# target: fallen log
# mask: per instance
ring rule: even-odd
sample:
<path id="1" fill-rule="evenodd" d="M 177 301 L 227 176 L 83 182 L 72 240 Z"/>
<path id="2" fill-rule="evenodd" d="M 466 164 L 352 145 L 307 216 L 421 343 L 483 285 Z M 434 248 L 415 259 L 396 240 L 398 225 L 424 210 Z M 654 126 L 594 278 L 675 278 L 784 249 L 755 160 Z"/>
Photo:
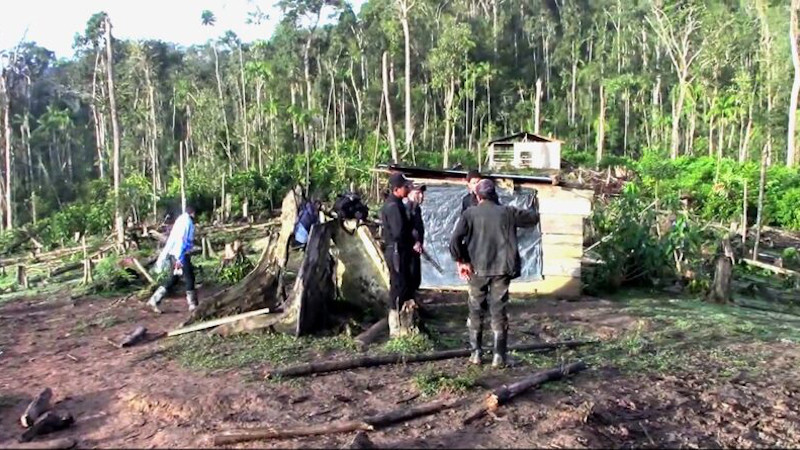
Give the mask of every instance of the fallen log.
<path id="1" fill-rule="evenodd" d="M 23 414 L 20 419 L 23 426 L 27 428 L 32 426 L 38 418 L 50 408 L 50 402 L 52 398 L 52 391 L 50 388 L 46 388 L 36 396 L 30 403 Z"/>
<path id="2" fill-rule="evenodd" d="M 38 418 L 35 423 L 22 434 L 19 439 L 19 442 L 30 442 L 34 437 L 65 429 L 74 423 L 73 417 L 68 413 L 57 413 L 52 411 L 48 411 Z"/>
<path id="3" fill-rule="evenodd" d="M 120 349 L 134 345 L 139 342 L 146 336 L 147 330 L 144 326 L 139 325 L 129 334 L 125 337 L 119 345 Z"/>
<path id="4" fill-rule="evenodd" d="M 77 443 L 75 439 L 66 437 L 64 438 L 59 438 L 46 441 L 32 442 L 23 443 L 13 446 L 18 449 L 29 450 L 63 450 L 70 449 L 76 446 Z"/>
<path id="5" fill-rule="evenodd" d="M 755 260 L 751 259 L 743 258 L 741 261 L 746 264 L 751 266 L 756 267 L 774 272 L 774 273 L 789 276 L 800 277 L 800 272 L 795 271 L 790 269 L 787 269 Z"/>
<path id="6" fill-rule="evenodd" d="M 365 351 L 367 347 L 381 337 L 388 334 L 388 318 L 383 318 L 371 326 L 366 330 L 357 336 L 356 336 L 355 340 L 360 351 Z"/>
<path id="7" fill-rule="evenodd" d="M 284 427 L 235 430 L 214 436 L 214 446 L 233 444 L 257 440 L 278 439 L 320 435 L 359 431 L 367 431 L 372 430 L 372 427 L 364 421 L 346 421 L 325 424 L 294 427 Z"/>
<path id="8" fill-rule="evenodd" d="M 267 308 L 261 309 L 214 320 L 198 323 L 171 331 L 166 335 L 170 337 L 193 332 L 202 330 L 238 321 L 244 319 L 269 313 L 271 309 Z"/>
<path id="9" fill-rule="evenodd" d="M 364 356 L 348 360 L 315 362 L 296 365 L 274 370 L 266 374 L 266 378 L 290 377 L 296 377 L 360 368 L 364 368 L 401 363 L 410 363 L 450 359 L 470 356 L 470 350 L 466 349 L 449 350 L 407 355 L 403 354 L 393 354 L 373 356 Z M 565 341 L 550 343 L 532 343 L 509 346 L 508 351 L 524 351 L 551 350 L 559 348 L 572 348 L 596 343 L 596 341 Z"/>
<path id="10" fill-rule="evenodd" d="M 529 389 L 550 381 L 558 380 L 567 375 L 581 371 L 587 368 L 586 364 L 582 361 L 578 361 L 570 364 L 530 375 L 510 385 L 505 385 L 496 389 L 486 397 L 483 404 L 479 406 L 465 417 L 462 421 L 463 424 L 468 424 L 484 415 L 488 412 L 492 412 L 498 409 L 502 405 Z"/>
<path id="11" fill-rule="evenodd" d="M 231 431 L 214 436 L 214 445 L 225 445 L 258 440 L 288 438 L 358 431 L 370 431 L 408 420 L 442 411 L 453 407 L 461 401 L 452 400 L 439 400 L 411 407 L 404 407 L 391 411 L 366 417 L 360 420 L 343 421 L 326 424 L 296 427 L 245 429 Z"/>

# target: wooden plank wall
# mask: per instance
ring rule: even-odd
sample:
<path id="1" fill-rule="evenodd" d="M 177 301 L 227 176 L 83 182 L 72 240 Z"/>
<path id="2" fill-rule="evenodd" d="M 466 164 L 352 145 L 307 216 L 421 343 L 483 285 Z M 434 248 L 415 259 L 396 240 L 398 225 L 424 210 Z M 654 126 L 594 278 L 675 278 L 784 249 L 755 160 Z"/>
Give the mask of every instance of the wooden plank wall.
<path id="1" fill-rule="evenodd" d="M 581 260 L 583 252 L 583 221 L 591 212 L 591 193 L 573 191 L 557 187 L 534 186 L 539 190 L 539 198 L 541 219 L 544 281 L 519 283 L 515 290 L 550 295 L 563 298 L 572 298 L 579 297 L 581 293 Z"/>

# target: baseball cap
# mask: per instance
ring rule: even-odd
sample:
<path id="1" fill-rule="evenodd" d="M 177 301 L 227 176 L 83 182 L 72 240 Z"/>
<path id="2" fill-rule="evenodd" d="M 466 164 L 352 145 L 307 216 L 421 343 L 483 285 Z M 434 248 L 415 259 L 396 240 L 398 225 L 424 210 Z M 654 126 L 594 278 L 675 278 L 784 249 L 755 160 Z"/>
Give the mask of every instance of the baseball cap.
<path id="1" fill-rule="evenodd" d="M 396 189 L 405 186 L 411 187 L 412 183 L 407 177 L 406 179 L 405 174 L 398 172 L 392 174 L 389 178 L 389 184 L 392 189 Z"/>
<path id="2" fill-rule="evenodd" d="M 475 188 L 476 194 L 482 198 L 489 198 L 496 195 L 496 191 L 494 182 L 489 179 L 484 179 L 479 182 Z"/>

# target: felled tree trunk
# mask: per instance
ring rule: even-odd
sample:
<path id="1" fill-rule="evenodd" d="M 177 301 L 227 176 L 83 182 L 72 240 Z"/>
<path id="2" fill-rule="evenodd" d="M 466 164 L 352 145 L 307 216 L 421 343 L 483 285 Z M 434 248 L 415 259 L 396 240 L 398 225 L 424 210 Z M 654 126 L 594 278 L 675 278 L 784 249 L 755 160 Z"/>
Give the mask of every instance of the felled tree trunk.
<path id="1" fill-rule="evenodd" d="M 289 242 L 292 238 L 299 205 L 302 199 L 302 192 L 300 187 L 296 187 L 287 194 L 282 202 L 281 229 L 277 237 L 270 236 L 270 241 L 263 251 L 258 265 L 241 282 L 222 291 L 202 301 L 185 325 L 214 318 L 223 317 L 259 309 L 268 308 L 273 309 L 285 298 L 282 291 L 282 276 L 288 257 Z"/>
<path id="2" fill-rule="evenodd" d="M 376 316 L 383 316 L 388 296 L 388 269 L 374 241 L 365 227 L 356 227 L 356 220 L 341 221 L 334 229 L 333 238 L 336 248 L 334 252 L 337 263 L 337 285 L 344 300 L 353 304 L 363 310 L 370 308 L 381 308 Z"/>

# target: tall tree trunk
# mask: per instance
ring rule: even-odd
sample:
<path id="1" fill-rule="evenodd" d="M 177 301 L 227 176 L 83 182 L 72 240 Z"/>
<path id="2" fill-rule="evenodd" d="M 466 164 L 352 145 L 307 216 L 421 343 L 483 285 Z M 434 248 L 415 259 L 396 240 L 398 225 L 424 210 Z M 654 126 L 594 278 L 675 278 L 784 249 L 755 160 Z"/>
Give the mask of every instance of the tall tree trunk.
<path id="1" fill-rule="evenodd" d="M 454 99 L 455 85 L 455 78 L 451 75 L 449 86 L 447 89 L 445 96 L 445 130 L 443 150 L 443 168 L 449 168 L 449 153 L 452 144 L 451 140 L 452 118 L 452 111 Z"/>
<path id="2" fill-rule="evenodd" d="M 679 89 L 678 96 L 673 113 L 671 139 L 671 157 L 674 161 L 679 156 L 680 142 L 680 124 L 687 87 L 686 75 L 679 80 Z"/>
<path id="3" fill-rule="evenodd" d="M 215 75 L 217 83 L 218 96 L 220 103 L 220 109 L 223 120 L 223 124 L 225 128 L 225 134 L 226 142 L 225 149 L 228 160 L 229 170 L 232 174 L 233 166 L 233 160 L 231 150 L 231 145 L 230 134 L 222 87 L 222 82 L 219 69 L 219 59 L 216 44 L 212 44 L 212 48 L 214 53 L 215 63 Z"/>
<path id="4" fill-rule="evenodd" d="M 399 5 L 401 10 L 401 21 L 404 37 L 404 61 L 405 65 L 404 69 L 405 111 L 405 154 L 408 155 L 411 149 L 413 136 L 412 121 L 411 83 L 411 69 L 410 46 L 410 40 L 409 19 L 408 14 L 411 7 L 408 0 L 401 0 Z"/>
<path id="5" fill-rule="evenodd" d="M 113 147 L 113 168 L 115 211 L 115 226 L 117 243 L 121 246 L 124 241 L 124 233 L 122 213 L 120 209 L 120 191 L 119 193 L 121 175 L 120 170 L 120 133 L 118 124 L 115 93 L 114 86 L 112 38 L 110 17 L 106 16 L 105 21 L 106 49 L 107 54 L 106 58 L 108 86 L 109 105 L 112 125 Z"/>
<path id="6" fill-rule="evenodd" d="M 394 131 L 389 92 L 388 67 L 388 52 L 383 52 L 382 59 L 382 74 L 383 94 L 387 120 L 387 130 L 393 163 L 399 162 Z"/>
<path id="7" fill-rule="evenodd" d="M 569 122 L 570 126 L 575 126 L 575 121 L 577 105 L 576 95 L 577 73 L 578 57 L 576 53 L 575 42 L 572 45 L 572 57 L 571 74 L 571 78 L 570 101 L 571 107 L 569 115 Z"/>
<path id="8" fill-rule="evenodd" d="M 541 78 L 537 78 L 536 84 L 535 95 L 535 103 L 534 126 L 534 133 L 537 134 L 540 132 L 540 106 L 542 94 L 542 87 Z"/>
<path id="9" fill-rule="evenodd" d="M 12 152 L 10 112 L 11 100 L 11 95 L 8 84 L 8 74 L 0 72 L 0 94 L 2 94 L 3 106 L 3 123 L 5 151 L 5 184 L 4 188 L 5 200 L 5 229 L 9 230 L 13 229 L 13 219 L 12 194 L 11 187 L 13 167 L 12 166 Z"/>
<path id="10" fill-rule="evenodd" d="M 184 158 L 184 150 L 185 148 L 184 141 L 179 141 L 179 163 L 180 185 L 181 202 L 182 212 L 186 212 L 186 204 L 185 181 Z M 223 203 L 224 201 L 224 194 L 223 196 Z"/>
<path id="11" fill-rule="evenodd" d="M 596 168 L 599 168 L 603 155 L 603 148 L 605 136 L 605 97 L 604 86 L 601 84 L 599 89 L 600 105 L 597 129 L 596 144 Z"/>
<path id="12" fill-rule="evenodd" d="M 101 180 L 105 178 L 104 144 L 104 137 L 102 136 L 101 121 L 98 110 L 96 90 L 97 88 L 97 73 L 101 55 L 101 51 L 97 48 L 93 72 L 92 75 L 92 97 L 90 105 L 95 133 L 95 137 L 98 162 L 99 176 Z"/>
<path id="13" fill-rule="evenodd" d="M 788 119 L 787 144 L 787 158 L 786 163 L 789 167 L 796 165 L 796 146 L 795 144 L 798 101 L 798 95 L 800 95 L 800 49 L 798 45 L 798 35 L 800 35 L 800 26 L 798 18 L 798 9 L 800 9 L 800 0 L 792 0 L 790 8 L 790 19 L 789 34 L 792 57 L 792 61 L 794 69 L 794 77 L 792 86 Z"/>
<path id="14" fill-rule="evenodd" d="M 243 62 L 243 54 L 241 44 L 239 44 L 238 47 L 239 60 L 241 80 L 241 106 L 243 142 L 245 159 L 245 166 L 247 170 L 250 170 L 250 151 L 247 121 L 247 108 L 246 85 L 246 77 Z"/>

